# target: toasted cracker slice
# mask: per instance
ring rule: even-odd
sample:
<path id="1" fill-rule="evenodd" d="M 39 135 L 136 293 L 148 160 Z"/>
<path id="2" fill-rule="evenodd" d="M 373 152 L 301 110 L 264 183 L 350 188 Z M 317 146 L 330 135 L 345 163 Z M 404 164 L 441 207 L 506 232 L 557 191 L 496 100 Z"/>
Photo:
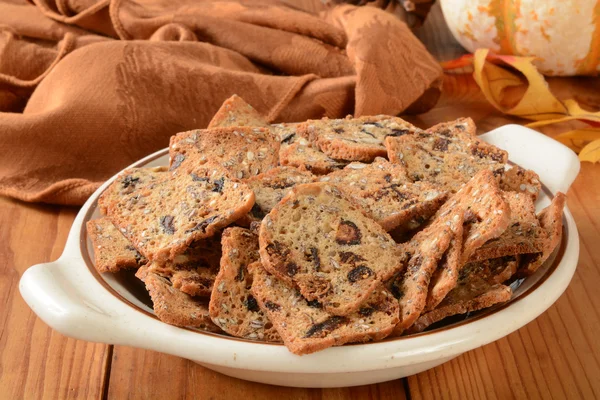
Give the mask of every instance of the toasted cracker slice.
<path id="1" fill-rule="evenodd" d="M 168 279 L 148 271 L 144 266 L 137 271 L 136 276 L 144 282 L 147 289 L 153 302 L 153 306 L 156 316 L 162 321 L 168 324 L 183 327 L 192 327 L 212 332 L 219 332 L 221 331 L 212 321 L 209 316 L 207 300 L 192 297 L 172 287 Z"/>
<path id="2" fill-rule="evenodd" d="M 256 219 L 261 219 L 272 210 L 275 205 L 281 201 L 296 185 L 313 182 L 315 178 L 310 172 L 302 171 L 292 167 L 284 167 L 275 168 L 267 172 L 254 177 L 249 178 L 245 183 L 254 191 L 255 197 L 255 203 L 250 214 Z"/>
<path id="3" fill-rule="evenodd" d="M 295 284 L 307 299 L 320 301 L 328 312 L 338 315 L 345 315 L 356 311 L 375 289 L 403 266 L 395 242 L 376 222 L 366 217 L 360 209 L 346 199 L 337 187 L 324 182 L 296 186 L 262 221 L 259 238 L 261 261 L 267 270 L 290 285 Z"/>
<path id="4" fill-rule="evenodd" d="M 409 334 L 421 332 L 432 324 L 450 316 L 471 312 L 490 307 L 494 305 L 508 301 L 512 295 L 512 291 L 510 287 L 502 285 L 493 285 L 486 291 L 476 296 L 468 297 L 461 300 L 442 302 L 437 308 L 422 315 L 416 321 L 405 333 Z"/>
<path id="5" fill-rule="evenodd" d="M 250 268 L 253 277 L 252 290 L 261 308 L 267 315 L 283 339 L 284 343 L 291 352 L 298 355 L 309 354 L 333 346 L 354 342 L 363 342 L 382 339 L 388 335 L 398 321 L 399 306 L 396 300 L 380 285 L 366 300 L 357 311 L 345 316 L 333 315 L 324 310 L 322 304 L 317 301 L 309 301 L 296 289 L 287 285 L 282 281 L 271 275 L 258 263 L 253 263 Z"/>
<path id="6" fill-rule="evenodd" d="M 100 218 L 95 220 L 91 220 L 86 223 L 87 232 L 92 242 L 94 250 L 94 264 L 97 271 L 101 273 L 110 272 L 116 272 L 123 269 L 133 268 L 137 268 L 147 263 L 147 261 L 132 245 L 113 224 L 108 218 Z"/>
<path id="7" fill-rule="evenodd" d="M 269 125 L 264 117 L 249 104 L 236 94 L 234 94 L 223 103 L 220 108 L 209 123 L 208 128 L 227 127 L 240 127 L 244 126 L 259 127 L 268 127 Z"/>
<path id="8" fill-rule="evenodd" d="M 453 236 L 447 249 L 431 278 L 429 292 L 427 297 L 425 310 L 430 310 L 436 307 L 443 299 L 456 285 L 461 266 L 461 262 L 463 241 L 463 228 L 462 219 L 456 222 L 456 227 L 453 232 Z"/>
<path id="9" fill-rule="evenodd" d="M 511 211 L 504 200 L 492 172 L 483 169 L 440 208 L 428 226 L 414 236 L 408 249 L 412 253 L 406 273 L 401 277 L 396 277 L 396 283 L 400 288 L 401 322 L 393 333 L 399 334 L 414 322 L 427 306 L 432 307 L 440 301 L 458 282 L 458 270 L 475 250 L 487 241 L 500 235 L 507 227 Z M 451 263 L 446 263 L 439 273 L 435 272 L 439 262 L 449 246 L 453 237 L 456 241 L 455 245 L 462 243 L 459 255 L 457 247 L 453 247 L 451 252 L 445 259 Z M 440 244 L 433 251 L 422 245 L 427 238 L 438 238 Z M 435 279 L 428 299 L 428 291 L 432 274 Z M 457 235 L 462 231 L 462 239 Z"/>
<path id="10" fill-rule="evenodd" d="M 206 164 L 199 166 L 183 163 L 174 173 L 161 170 L 135 168 L 126 171 L 120 175 L 100 198 L 99 203 L 107 209 L 107 216 L 132 243 L 140 253 L 151 261 L 160 261 L 173 260 L 178 254 L 182 254 L 193 242 L 212 236 L 221 229 L 247 213 L 254 203 L 254 193 L 244 183 L 228 178 L 227 171 L 218 165 Z"/>
<path id="11" fill-rule="evenodd" d="M 159 262 L 150 262 L 147 267 L 149 272 L 152 272 L 169 279 L 173 287 L 183 292 L 192 296 L 210 296 L 217 275 L 220 267 L 221 249 L 221 234 L 216 234 L 215 236 L 194 242 L 186 251 L 176 256 L 173 261 Z"/>
<path id="12" fill-rule="evenodd" d="M 170 171 L 176 170 L 184 160 L 197 164 L 203 164 L 210 161 L 219 164 L 227 170 L 232 178 L 245 179 L 267 171 L 277 166 L 279 155 L 279 142 L 273 133 L 267 128 L 235 127 L 228 127 L 181 132 L 171 137 L 169 153 L 170 157 Z"/>
<path id="13" fill-rule="evenodd" d="M 221 262 L 221 268 L 215 282 L 215 286 L 210 300 L 209 311 L 213 322 L 226 332 L 234 336 L 255 340 L 262 340 L 272 342 L 281 342 L 281 338 L 265 314 L 260 309 L 256 300 L 250 291 L 252 283 L 252 276 L 248 270 L 248 265 L 259 260 L 258 247 L 258 236 L 247 229 L 232 227 L 225 230 L 222 237 L 223 255 Z"/>
<path id="14" fill-rule="evenodd" d="M 393 295 L 398 299 L 400 307 L 400 321 L 394 329 L 393 334 L 398 336 L 407 328 L 413 324 L 425 308 L 430 279 L 451 242 L 452 238 L 457 235 L 457 230 L 461 228 L 461 222 L 458 218 L 450 221 L 451 225 L 446 225 L 446 219 L 440 219 L 436 220 L 423 230 L 417 233 L 409 243 L 403 246 L 409 259 L 406 270 L 398 273 L 387 284 Z"/>
<path id="15" fill-rule="evenodd" d="M 421 130 L 404 120 L 394 117 L 380 115 L 378 116 L 368 116 L 356 118 L 348 117 L 344 119 L 336 119 L 308 120 L 298 126 L 298 133 L 312 142 L 318 148 L 330 157 L 334 159 L 369 162 L 376 157 L 385 157 L 387 153 L 384 143 L 386 137 L 408 135 Z"/>
<path id="16" fill-rule="evenodd" d="M 294 127 L 293 133 L 287 129 L 287 134 L 280 135 L 281 141 L 281 146 L 279 152 L 279 156 L 281 165 L 294 167 L 320 175 L 329 173 L 342 168 L 349 163 L 348 161 L 333 159 L 311 144 L 307 139 L 302 137 L 297 134 Z"/>
<path id="17" fill-rule="evenodd" d="M 556 248 L 560 243 L 562 236 L 562 215 L 566 200 L 566 196 L 559 191 L 554 197 L 550 205 L 541 211 L 538 216 L 541 227 L 545 230 L 548 238 L 545 243 L 542 252 L 525 256 L 518 272 L 519 276 L 527 276 L 533 274 L 551 255 Z"/>
<path id="18" fill-rule="evenodd" d="M 531 170 L 527 170 L 515 165 L 498 176 L 501 189 L 505 191 L 511 191 L 524 193 L 531 197 L 534 202 L 537 199 L 541 190 L 541 183 L 538 174 Z"/>
<path id="19" fill-rule="evenodd" d="M 408 223 L 412 220 L 422 218 L 428 218 L 436 212 L 446 199 L 446 192 L 431 184 L 424 182 L 418 182 L 412 183 L 407 177 L 404 168 L 397 164 L 392 164 L 382 158 L 376 158 L 372 164 L 353 162 L 340 171 L 332 173 L 319 179 L 322 181 L 336 184 L 345 195 L 366 211 L 368 215 L 377 222 L 387 231 Z"/>
<path id="20" fill-rule="evenodd" d="M 535 206 L 531 196 L 522 193 L 512 192 L 504 192 L 503 196 L 510 208 L 510 221 L 507 228 L 501 235 L 494 239 L 488 241 L 470 256 L 469 261 L 476 261 L 502 257 L 508 255 L 532 253 L 537 253 L 542 251 L 544 245 L 547 241 L 547 233 L 540 225 L 535 213 Z"/>
<path id="21" fill-rule="evenodd" d="M 497 174 L 503 173 L 507 157 L 506 152 L 482 141 L 472 134 L 472 121 L 467 118 L 462 118 L 453 122 L 437 125 L 425 131 L 418 132 L 412 135 L 405 135 L 397 137 L 388 137 L 385 142 L 389 161 L 403 165 L 407 169 L 409 178 L 415 181 L 426 181 L 436 183 L 449 192 L 456 192 L 477 173 L 482 170 L 489 170 Z"/>
<path id="22" fill-rule="evenodd" d="M 450 316 L 474 311 L 489 307 L 496 304 L 510 300 L 512 293 L 510 287 L 501 284 L 509 279 L 516 270 L 519 260 L 519 256 L 508 256 L 501 258 L 470 263 L 461 269 L 458 284 L 453 288 L 436 308 L 421 315 L 407 331 L 407 333 L 421 332 L 430 325 Z"/>

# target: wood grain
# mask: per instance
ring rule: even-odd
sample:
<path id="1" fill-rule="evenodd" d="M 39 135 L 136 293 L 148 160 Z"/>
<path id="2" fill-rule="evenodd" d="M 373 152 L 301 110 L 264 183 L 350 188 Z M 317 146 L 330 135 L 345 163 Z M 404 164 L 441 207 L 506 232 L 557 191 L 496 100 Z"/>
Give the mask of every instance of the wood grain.
<path id="1" fill-rule="evenodd" d="M 67 338 L 52 330 L 34 315 L 18 293 L 18 280 L 23 271 L 33 264 L 51 261 L 58 258 L 64 246 L 68 232 L 77 210 L 73 208 L 47 206 L 27 205 L 0 197 L 0 305 L 0 399 L 42 398 L 57 399 L 101 398 L 102 394 L 109 346 L 101 344 L 94 344 Z"/>
<path id="2" fill-rule="evenodd" d="M 225 376 L 184 359 L 154 352 L 119 346 L 115 346 L 111 371 L 108 398 L 123 399 L 146 399 L 150 398 L 165 399 L 241 399 L 248 400 L 271 399 L 299 399 L 303 400 L 320 399 L 374 399 L 391 398 L 400 400 L 405 399 L 403 379 L 375 385 L 360 386 L 351 388 L 317 389 L 288 388 L 245 381 Z M 132 392 L 131 387 L 139 388 Z"/>

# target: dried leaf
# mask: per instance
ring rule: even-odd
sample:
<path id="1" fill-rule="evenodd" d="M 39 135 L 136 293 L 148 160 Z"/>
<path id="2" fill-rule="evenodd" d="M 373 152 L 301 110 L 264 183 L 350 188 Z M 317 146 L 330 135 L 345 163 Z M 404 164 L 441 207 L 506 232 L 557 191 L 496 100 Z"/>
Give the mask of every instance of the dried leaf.
<path id="1" fill-rule="evenodd" d="M 600 161 L 600 138 L 590 143 L 585 146 L 581 151 L 578 158 L 582 161 L 588 161 L 594 163 Z"/>
<path id="2" fill-rule="evenodd" d="M 533 64 L 534 57 L 519 57 L 508 55 L 499 55 L 491 54 L 488 49 L 479 49 L 473 54 L 465 55 L 457 59 L 441 63 L 445 70 L 465 68 L 472 64 L 473 70 L 473 76 L 488 101 L 496 108 L 504 113 L 535 121 L 526 125 L 531 128 L 573 120 L 583 121 L 593 127 L 589 129 L 578 129 L 554 137 L 576 151 L 581 151 L 580 157 L 582 161 L 598 161 L 600 150 L 600 112 L 593 112 L 582 109 L 576 101 L 572 99 L 561 101 L 552 94 L 544 77 Z M 527 89 L 515 106 L 505 106 L 505 89 L 525 84 L 520 75 L 502 67 L 508 66 L 520 72 L 526 80 Z"/>

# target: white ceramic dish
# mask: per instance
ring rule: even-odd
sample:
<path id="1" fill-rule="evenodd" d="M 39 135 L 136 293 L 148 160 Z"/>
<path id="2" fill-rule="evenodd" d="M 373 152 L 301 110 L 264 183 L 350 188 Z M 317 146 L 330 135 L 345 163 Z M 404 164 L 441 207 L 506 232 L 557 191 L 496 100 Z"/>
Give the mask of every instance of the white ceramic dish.
<path id="1" fill-rule="evenodd" d="M 278 385 L 308 387 L 332 387 L 362 385 L 390 380 L 414 374 L 441 364 L 467 351 L 496 340 L 520 328 L 541 314 L 555 302 L 569 284 L 577 264 L 579 252 L 578 233 L 571 213 L 565 208 L 563 241 L 554 260 L 516 287 L 514 298 L 507 304 L 477 313 L 466 318 L 420 334 L 373 343 L 341 346 L 302 357 L 291 354 L 281 345 L 259 343 L 167 325 L 156 319 L 139 283 L 127 275 L 97 274 L 91 264 L 89 243 L 85 231 L 85 222 L 97 215 L 96 199 L 110 182 L 106 182 L 83 206 L 72 226 L 64 252 L 57 261 L 33 266 L 24 273 L 20 282 L 20 293 L 32 309 L 44 322 L 61 333 L 81 340 L 139 347 L 187 358 L 224 374 L 248 380 Z M 538 201 L 538 210 L 550 203 L 550 196 L 558 191 L 566 192 L 579 171 L 579 161 L 572 151 L 555 141 L 532 130 L 516 125 L 507 125 L 481 136 L 487 141 L 509 151 L 511 161 L 538 172 L 545 186 L 545 192 Z M 168 157 L 166 148 L 138 162 L 133 166 L 167 165 Z"/>

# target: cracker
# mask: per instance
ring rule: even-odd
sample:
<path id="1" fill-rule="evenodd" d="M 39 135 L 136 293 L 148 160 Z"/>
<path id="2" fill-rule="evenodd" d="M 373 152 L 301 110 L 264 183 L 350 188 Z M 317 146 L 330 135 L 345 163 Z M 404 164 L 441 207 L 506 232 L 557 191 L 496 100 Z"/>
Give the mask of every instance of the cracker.
<path id="1" fill-rule="evenodd" d="M 116 272 L 124 269 L 133 268 L 137 268 L 147 263 L 147 261 L 131 244 L 119 231 L 108 218 L 100 218 L 95 220 L 89 220 L 86 224 L 87 231 L 93 245 L 94 253 L 94 264 L 97 271 L 101 273 L 110 272 Z"/>
<path id="2" fill-rule="evenodd" d="M 267 128 L 235 127 L 227 127 L 183 132 L 171 137 L 169 153 L 170 157 L 170 171 L 175 170 L 186 160 L 197 165 L 209 162 L 218 163 L 227 170 L 232 178 L 245 179 L 267 171 L 278 165 L 279 143 L 274 134 Z"/>
<path id="3" fill-rule="evenodd" d="M 353 342 L 363 342 L 383 339 L 391 332 L 398 319 L 399 306 L 395 299 L 383 287 L 378 286 L 359 308 L 354 312 L 345 316 L 333 315 L 324 310 L 322 304 L 315 300 L 309 301 L 296 289 L 268 273 L 258 262 L 251 265 L 251 272 L 253 276 L 252 290 L 261 308 L 267 315 L 281 336 L 286 346 L 292 353 L 300 355 L 312 353 L 333 346 L 337 346 Z"/>
<path id="4" fill-rule="evenodd" d="M 404 168 L 397 164 L 392 164 L 382 158 L 376 158 L 372 164 L 353 162 L 341 170 L 320 178 L 320 181 L 328 182 L 337 185 L 346 196 L 366 211 L 367 215 L 380 224 L 386 231 L 390 231 L 399 226 L 407 224 L 412 220 L 424 218 L 426 219 L 433 215 L 446 199 L 446 192 L 431 184 L 424 182 L 412 183 L 407 177 Z"/>
<path id="5" fill-rule="evenodd" d="M 258 236 L 247 229 L 234 227 L 225 229 L 222 237 L 223 255 L 221 262 L 221 268 L 216 278 L 215 285 L 210 301 L 209 310 L 213 322 L 226 332 L 233 336 L 254 340 L 262 340 L 272 342 L 281 342 L 281 338 L 267 317 L 259 307 L 257 302 L 250 290 L 252 283 L 252 276 L 248 270 L 248 265 L 259 260 L 258 247 Z"/>
<path id="6" fill-rule="evenodd" d="M 334 159 L 369 162 L 378 157 L 387 157 L 387 152 L 383 141 L 388 137 L 406 136 L 422 130 L 399 118 L 380 115 L 355 118 L 350 116 L 344 119 L 336 119 L 308 120 L 298 126 L 298 133 L 313 143 L 325 154 Z"/>
<path id="7" fill-rule="evenodd" d="M 562 234 L 562 215 L 566 200 L 566 196 L 559 191 L 554 197 L 550 205 L 541 211 L 538 216 L 541 228 L 546 231 L 547 239 L 540 253 L 528 255 L 523 258 L 523 262 L 519 268 L 518 275 L 522 277 L 533 274 L 551 255 L 561 242 Z"/>
<path id="8" fill-rule="evenodd" d="M 149 263 L 147 267 L 149 271 L 165 277 L 169 279 L 173 287 L 183 292 L 192 296 L 210 296 L 217 275 L 219 271 L 220 265 L 221 251 L 220 234 L 216 234 L 215 236 L 194 242 L 184 253 L 176 255 L 173 261 L 159 262 L 155 262 Z"/>
<path id="9" fill-rule="evenodd" d="M 219 332 L 221 331 L 212 321 L 209 316 L 207 300 L 193 297 L 186 294 L 172 287 L 168 279 L 148 271 L 144 266 L 137 271 L 136 276 L 144 282 L 152 300 L 155 314 L 161 321 L 171 325 L 183 327 L 192 327 L 211 332 Z"/>
<path id="10" fill-rule="evenodd" d="M 322 182 L 296 186 L 262 221 L 259 237 L 261 261 L 268 271 L 288 284 L 296 284 L 307 299 L 320 301 L 328 312 L 337 315 L 345 315 L 355 311 L 381 283 L 403 267 L 394 241 L 376 222 L 364 216 L 362 211 L 343 197 L 342 193 L 335 186 Z"/>
<path id="11" fill-rule="evenodd" d="M 510 220 L 507 229 L 498 237 L 487 242 L 473 253 L 468 261 L 477 261 L 487 259 L 497 258 L 509 255 L 541 252 L 545 243 L 547 242 L 547 234 L 540 225 L 535 213 L 535 206 L 531 196 L 523 193 L 509 192 L 504 192 L 503 196 L 510 208 Z"/>
<path id="12" fill-rule="evenodd" d="M 267 172 L 246 180 L 246 184 L 252 189 L 255 195 L 255 203 L 250 213 L 253 218 L 260 220 L 271 211 L 275 205 L 281 201 L 296 185 L 313 182 L 315 177 L 310 173 L 291 167 L 283 167 L 275 168 Z"/>
<path id="13" fill-rule="evenodd" d="M 184 163 L 175 172 L 166 172 L 162 170 L 134 168 L 120 174 L 107 191 L 101 195 L 99 202 L 105 206 L 109 218 L 132 243 L 140 253 L 151 261 L 161 261 L 172 260 L 179 254 L 183 253 L 193 242 L 212 236 L 221 229 L 247 213 L 254 203 L 254 194 L 245 184 L 227 177 L 227 171 L 218 165 L 206 164 L 199 166 Z"/>
<path id="14" fill-rule="evenodd" d="M 234 94 L 224 102 L 209 123 L 208 128 L 227 127 L 239 127 L 243 126 L 262 127 L 268 127 L 269 125 L 264 117 L 249 104 L 236 94 Z"/>
<path id="15" fill-rule="evenodd" d="M 541 190 L 541 183 L 538 174 L 531 170 L 527 170 L 515 165 L 509 169 L 505 170 L 503 174 L 498 175 L 499 183 L 502 190 L 507 191 L 521 192 L 531 197 L 534 202 L 537 199 Z"/>
<path id="16" fill-rule="evenodd" d="M 426 228 L 415 235 L 408 249 L 413 248 L 407 271 L 403 277 L 397 277 L 395 285 L 400 286 L 401 322 L 394 332 L 397 334 L 411 325 L 427 306 L 434 307 L 457 284 L 459 267 L 464 265 L 474 251 L 488 241 L 502 234 L 508 225 L 510 210 L 504 200 L 492 172 L 483 169 L 443 205 Z M 457 247 L 453 247 L 453 252 L 446 258 L 448 262 L 437 272 L 438 263 L 451 242 L 452 238 L 463 243 L 459 255 Z M 440 241 L 437 248 L 424 247 L 425 242 L 434 238 Z M 432 274 L 434 279 L 429 296 L 428 291 Z M 458 236 L 462 230 L 462 239 Z"/>
<path id="17" fill-rule="evenodd" d="M 421 332 L 432 324 L 450 316 L 475 311 L 510 300 L 512 293 L 510 287 L 502 285 L 515 270 L 518 263 L 517 256 L 510 256 L 502 258 L 467 264 L 461 271 L 457 286 L 451 291 L 436 308 L 421 315 L 407 331 L 407 334 Z"/>
<path id="18" fill-rule="evenodd" d="M 498 175 L 503 173 L 507 157 L 506 152 L 479 139 L 470 132 L 472 120 L 462 118 L 453 122 L 434 126 L 426 131 L 397 137 L 388 137 L 385 143 L 388 151 L 387 156 L 391 162 L 402 164 L 407 170 L 409 178 L 415 181 L 424 181 L 436 183 L 449 192 L 456 192 L 478 172 L 484 170 L 489 170 Z"/>
<path id="19" fill-rule="evenodd" d="M 279 152 L 280 164 L 294 167 L 320 175 L 326 174 L 342 168 L 349 163 L 344 160 L 337 160 L 330 157 L 317 148 L 313 147 L 311 143 L 305 138 L 299 136 L 294 133 L 282 138 L 281 146 Z"/>

